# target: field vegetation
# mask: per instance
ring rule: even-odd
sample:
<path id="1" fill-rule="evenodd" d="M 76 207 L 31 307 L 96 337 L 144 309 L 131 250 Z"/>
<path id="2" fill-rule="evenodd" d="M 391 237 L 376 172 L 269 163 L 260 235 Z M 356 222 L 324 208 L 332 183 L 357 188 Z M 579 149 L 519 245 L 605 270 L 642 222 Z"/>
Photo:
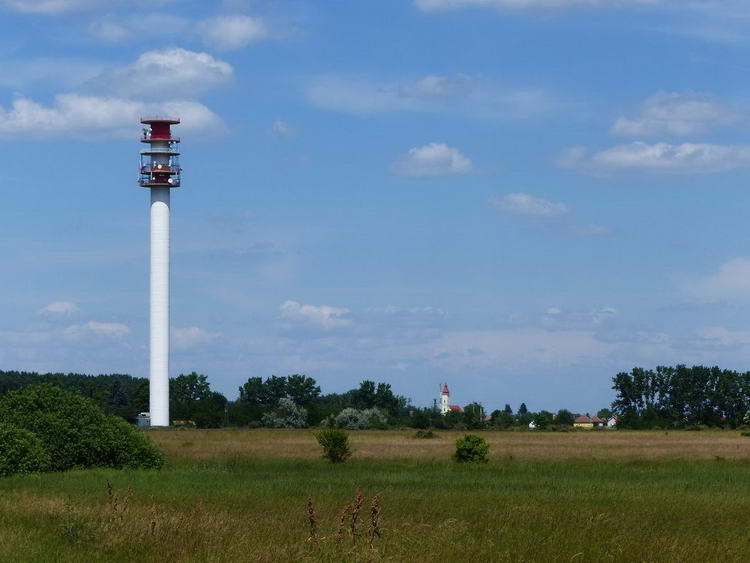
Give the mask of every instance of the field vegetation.
<path id="1" fill-rule="evenodd" d="M 750 559 L 750 494 L 750 440 L 737 431 L 665 432 L 480 432 L 490 445 L 489 463 L 459 464 L 449 460 L 461 433 L 440 432 L 431 440 L 416 438 L 413 430 L 367 431 L 349 433 L 354 456 L 344 463 L 332 464 L 325 460 L 312 430 L 161 430 L 148 433 L 168 454 L 163 470 L 99 469 L 0 478 L 0 561 L 116 561 L 159 560 L 182 561 L 471 561 L 744 561 Z M 378 504 L 378 534 L 372 533 L 374 497 Z M 358 503 L 356 523 L 351 522 Z"/>

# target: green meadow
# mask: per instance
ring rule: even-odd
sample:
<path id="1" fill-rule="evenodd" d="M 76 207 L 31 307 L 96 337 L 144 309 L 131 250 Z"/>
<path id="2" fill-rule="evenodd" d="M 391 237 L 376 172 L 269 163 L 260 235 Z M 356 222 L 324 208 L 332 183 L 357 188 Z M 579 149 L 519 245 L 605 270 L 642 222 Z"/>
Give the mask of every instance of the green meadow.
<path id="1" fill-rule="evenodd" d="M 449 459 L 457 433 L 440 433 L 437 439 L 419 440 L 409 431 L 352 432 L 355 455 L 346 464 L 334 465 L 322 460 L 311 431 L 227 430 L 151 431 L 168 455 L 168 465 L 161 471 L 92 470 L 13 477 L 0 480 L 0 561 L 711 561 L 750 561 L 750 440 L 733 431 L 699 432 L 483 433 L 492 446 L 490 463 L 460 466 Z M 361 510 L 352 528 L 352 513 L 341 510 L 354 502 L 358 488 L 362 496 Z M 379 494 L 379 521 L 373 526 L 372 497 Z M 312 501 L 315 534 L 311 534 L 308 500 Z"/>

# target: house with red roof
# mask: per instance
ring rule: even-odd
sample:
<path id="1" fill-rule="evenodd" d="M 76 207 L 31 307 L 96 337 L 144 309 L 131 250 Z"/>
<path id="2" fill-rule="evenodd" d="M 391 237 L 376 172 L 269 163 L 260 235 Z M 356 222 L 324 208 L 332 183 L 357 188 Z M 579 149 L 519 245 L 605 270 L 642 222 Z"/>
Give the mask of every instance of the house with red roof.
<path id="1" fill-rule="evenodd" d="M 604 420 L 597 416 L 590 417 L 588 413 L 585 415 L 580 415 L 575 418 L 573 425 L 576 428 L 591 429 L 598 428 L 602 428 L 606 426 L 607 421 Z"/>

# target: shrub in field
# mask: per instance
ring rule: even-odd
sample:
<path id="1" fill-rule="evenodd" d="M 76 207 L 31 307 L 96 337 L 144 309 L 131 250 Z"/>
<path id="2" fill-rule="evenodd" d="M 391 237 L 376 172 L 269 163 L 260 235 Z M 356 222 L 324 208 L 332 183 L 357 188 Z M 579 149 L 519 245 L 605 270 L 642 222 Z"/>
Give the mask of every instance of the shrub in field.
<path id="1" fill-rule="evenodd" d="M 272 413 L 267 413 L 263 415 L 262 421 L 264 426 L 272 428 L 308 428 L 306 409 L 297 405 L 290 398 L 281 398 L 278 402 L 276 411 Z"/>
<path id="2" fill-rule="evenodd" d="M 376 408 L 363 409 L 345 408 L 336 416 L 333 422 L 336 428 L 343 428 L 351 430 L 364 430 L 374 428 L 382 429 L 387 427 L 388 420 L 385 414 L 380 410 Z"/>
<path id="3" fill-rule="evenodd" d="M 50 467 L 50 459 L 39 438 L 31 432 L 8 424 L 0 424 L 0 477 L 20 473 L 29 473 L 45 471 Z"/>
<path id="4" fill-rule="evenodd" d="M 437 436 L 433 431 L 429 430 L 419 430 L 415 433 L 414 437 L 416 438 L 423 439 L 429 439 L 436 438 Z"/>
<path id="5" fill-rule="evenodd" d="M 163 463 L 163 455 L 148 437 L 120 418 L 106 415 L 93 401 L 75 393 L 47 384 L 41 384 L 27 387 L 7 393 L 0 401 L 0 423 L 10 424 L 34 433 L 40 440 L 51 461 L 49 470 L 65 470 L 73 468 L 100 467 L 160 468 Z"/>
<path id="6" fill-rule="evenodd" d="M 347 431 L 338 429 L 326 429 L 315 435 L 318 442 L 323 448 L 323 456 L 334 463 L 338 463 L 343 462 L 351 456 L 352 452 L 349 444 Z"/>
<path id="7" fill-rule="evenodd" d="M 456 439 L 456 450 L 453 455 L 453 459 L 458 462 L 488 462 L 489 445 L 482 437 L 472 434 L 467 434 L 463 438 Z"/>

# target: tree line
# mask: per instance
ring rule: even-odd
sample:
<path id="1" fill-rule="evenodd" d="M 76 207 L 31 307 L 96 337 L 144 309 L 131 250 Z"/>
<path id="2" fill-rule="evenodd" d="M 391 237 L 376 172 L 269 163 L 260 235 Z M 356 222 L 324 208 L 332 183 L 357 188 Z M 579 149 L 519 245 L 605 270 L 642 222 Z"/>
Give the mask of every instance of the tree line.
<path id="1" fill-rule="evenodd" d="M 660 366 L 655 369 L 634 368 L 629 372 L 618 373 L 613 379 L 613 388 L 617 394 L 612 409 L 619 415 L 618 426 L 622 428 L 644 429 L 651 428 L 683 428 L 699 425 L 735 428 L 748 422 L 747 417 L 750 410 L 750 372 L 740 372 L 712 367 L 678 365 L 674 367 Z"/>
<path id="2" fill-rule="evenodd" d="M 334 426 L 350 428 L 401 426 L 444 429 L 502 429 L 527 428 L 530 424 L 539 429 L 554 429 L 571 427 L 576 414 L 568 410 L 531 412 L 523 402 L 515 411 L 509 406 L 487 413 L 480 403 L 470 403 L 462 411 L 451 411 L 443 416 L 435 405 L 425 408 L 415 407 L 408 398 L 394 393 L 389 383 L 366 380 L 347 392 L 323 394 L 315 379 L 301 374 L 285 376 L 251 377 L 239 387 L 237 400 L 229 400 L 222 394 L 211 389 L 207 376 L 193 372 L 170 379 L 170 410 L 172 420 L 189 422 L 201 427 L 239 426 L 248 427 L 271 426 Z M 750 423 L 750 372 L 739 372 L 712 367 L 678 365 L 674 367 L 638 368 L 613 376 L 613 386 L 616 396 L 611 409 L 601 409 L 596 414 L 602 419 L 616 413 L 619 428 L 684 428 L 698 425 L 732 427 Z M 32 384 L 47 383 L 76 392 L 93 400 L 106 412 L 133 421 L 139 413 L 149 410 L 149 379 L 122 374 L 97 375 L 0 371 L 0 394 Z"/>

